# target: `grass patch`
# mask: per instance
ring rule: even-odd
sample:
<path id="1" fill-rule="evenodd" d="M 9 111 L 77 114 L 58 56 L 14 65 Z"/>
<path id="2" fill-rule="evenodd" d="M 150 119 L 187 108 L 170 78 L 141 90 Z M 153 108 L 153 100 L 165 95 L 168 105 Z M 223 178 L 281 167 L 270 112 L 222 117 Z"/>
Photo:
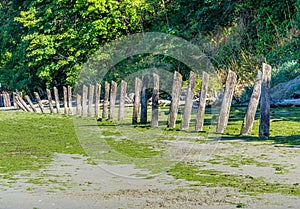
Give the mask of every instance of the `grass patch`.
<path id="1" fill-rule="evenodd" d="M 175 167 L 169 170 L 169 174 L 173 176 L 176 179 L 184 179 L 188 181 L 199 182 L 199 185 L 203 186 L 214 187 L 230 187 L 237 188 L 239 192 L 247 193 L 251 194 L 266 193 L 279 193 L 293 195 L 300 195 L 300 188 L 299 184 L 289 185 L 291 184 L 268 183 L 262 178 L 255 178 L 249 175 L 245 176 L 239 175 L 222 173 L 221 171 L 211 170 L 204 170 L 200 168 L 200 167 L 190 163 L 178 163 Z"/>
<path id="2" fill-rule="evenodd" d="M 137 143 L 132 141 L 128 139 L 124 139 L 116 141 L 112 138 L 105 138 L 105 139 L 109 146 L 113 148 L 113 149 L 121 154 L 131 157 L 136 158 L 147 158 L 159 155 L 160 153 L 160 151 L 154 150 L 153 146 L 149 145 L 150 144 Z"/>
<path id="3" fill-rule="evenodd" d="M 241 155 L 232 155 L 224 156 L 214 155 L 212 160 L 211 158 L 208 162 L 212 164 L 220 164 L 227 165 L 231 167 L 239 167 L 243 165 L 254 165 L 258 167 L 266 167 L 270 166 L 270 163 L 258 161 L 256 159 L 248 157 L 245 157 Z"/>
<path id="4" fill-rule="evenodd" d="M 288 107 L 286 108 L 271 108 L 270 117 L 271 121 L 270 126 L 270 136 L 269 141 L 273 141 L 278 144 L 300 145 L 300 107 Z M 247 136 L 239 136 L 242 124 L 243 118 L 248 108 L 237 107 L 233 107 L 231 110 L 228 125 L 222 137 L 224 139 L 232 140 L 233 139 L 241 139 L 247 141 L 263 141 L 258 138 L 259 126 L 259 109 L 256 114 L 255 119 L 251 133 Z"/>
<path id="5" fill-rule="evenodd" d="M 44 167 L 52 161 L 54 153 L 75 154 L 85 154 L 77 139 L 74 129 L 72 118 L 70 117 L 59 115 L 41 114 L 14 112 L 5 111 L 7 112 L 0 112 L 0 134 L 1 132 L 0 141 L 0 173 L 5 174 L 12 174 L 18 171 L 25 170 L 37 170 Z"/>

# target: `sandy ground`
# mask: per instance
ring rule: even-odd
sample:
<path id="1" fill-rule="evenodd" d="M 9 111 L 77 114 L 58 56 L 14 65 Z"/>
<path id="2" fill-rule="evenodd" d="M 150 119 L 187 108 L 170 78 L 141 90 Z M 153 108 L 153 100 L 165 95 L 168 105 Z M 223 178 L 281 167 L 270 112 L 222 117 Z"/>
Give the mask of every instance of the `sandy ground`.
<path id="1" fill-rule="evenodd" d="M 257 196 L 250 196 L 238 192 L 232 188 L 219 188 L 193 187 L 189 186 L 190 182 L 182 180 L 176 180 L 164 173 L 151 179 L 139 178 L 136 174 L 147 174 L 147 172 L 137 169 L 132 165 L 109 165 L 103 164 L 95 165 L 89 164 L 87 158 L 79 155 L 73 155 L 57 154 L 54 161 L 48 167 L 37 172 L 22 172 L 15 175 L 16 179 L 8 180 L 1 178 L 0 183 L 0 209 L 30 209 L 37 208 L 41 209 L 98 208 L 215 208 L 223 209 L 236 208 L 236 203 L 244 203 L 247 208 L 300 208 L 300 196 L 288 196 L 277 194 L 261 194 Z M 214 169 L 233 174 L 250 175 L 254 177 L 263 177 L 269 182 L 276 182 L 293 184 L 300 183 L 300 148 L 278 147 L 271 143 L 237 142 L 221 142 L 217 144 L 194 144 L 191 149 L 188 141 L 168 141 L 170 146 L 183 150 L 185 147 L 190 150 L 190 154 L 185 157 L 183 161 L 191 161 L 208 169 Z M 211 165 L 210 160 L 215 159 L 215 156 L 230 156 L 237 155 L 255 159 L 260 162 L 266 162 L 269 166 L 261 167 L 254 164 L 232 167 L 224 163 Z M 285 172 L 279 175 L 273 164 L 285 165 Z M 40 184 L 32 182 L 38 180 L 44 182 Z"/>

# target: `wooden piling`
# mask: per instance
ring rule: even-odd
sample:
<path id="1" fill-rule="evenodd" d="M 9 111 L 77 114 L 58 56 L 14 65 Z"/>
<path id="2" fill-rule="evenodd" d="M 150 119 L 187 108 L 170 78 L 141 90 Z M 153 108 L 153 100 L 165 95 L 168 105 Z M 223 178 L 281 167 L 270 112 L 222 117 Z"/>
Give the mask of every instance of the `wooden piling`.
<path id="1" fill-rule="evenodd" d="M 67 89 L 68 87 L 68 114 L 71 115 L 72 115 L 72 87 L 68 86 Z"/>
<path id="2" fill-rule="evenodd" d="M 11 107 L 10 94 L 7 92 L 3 92 L 5 93 L 1 94 L 2 100 L 2 105 L 1 106 L 7 107 Z"/>
<path id="3" fill-rule="evenodd" d="M 141 98 L 141 88 L 142 82 L 139 78 L 135 78 L 135 87 L 134 104 L 133 113 L 132 124 L 134 124 L 134 125 L 138 123 L 138 118 L 140 106 Z"/>
<path id="4" fill-rule="evenodd" d="M 259 70 L 256 77 L 255 82 L 254 88 L 252 93 L 248 107 L 248 109 L 243 122 L 241 131 L 241 135 L 248 135 L 251 131 L 255 117 L 255 116 L 259 102 L 261 91 L 262 74 L 263 73 Z"/>
<path id="5" fill-rule="evenodd" d="M 39 95 L 37 92 L 34 92 L 34 95 L 38 103 L 40 109 L 42 113 L 45 113 L 44 108 Z"/>
<path id="6" fill-rule="evenodd" d="M 88 91 L 88 87 L 84 85 L 83 86 L 82 101 L 82 109 L 81 114 L 83 117 L 87 116 L 87 105 Z"/>
<path id="7" fill-rule="evenodd" d="M 64 114 L 66 114 L 67 116 L 68 112 L 68 94 L 67 89 L 64 85 L 63 87 L 63 91 L 64 99 Z"/>
<path id="8" fill-rule="evenodd" d="M 89 85 L 89 94 L 88 99 L 89 97 L 88 102 L 88 117 L 92 117 L 93 102 L 94 96 L 94 85 Z"/>
<path id="9" fill-rule="evenodd" d="M 141 112 L 140 123 L 142 124 L 146 124 L 147 122 L 147 107 L 148 103 L 147 92 L 149 83 L 149 79 L 148 76 L 144 76 L 142 80 L 142 84 L 141 101 Z"/>
<path id="10" fill-rule="evenodd" d="M 218 122 L 216 133 L 221 134 L 223 134 L 225 130 L 228 123 L 228 120 L 231 106 L 234 90 L 236 82 L 236 77 L 237 79 L 236 73 L 232 72 L 234 71 L 229 70 L 227 78 L 225 90 L 223 99 L 222 103 L 219 117 Z"/>
<path id="11" fill-rule="evenodd" d="M 21 97 L 17 94 L 15 94 L 15 101 L 16 105 L 20 108 L 25 112 L 29 112 L 27 110 L 19 100 L 19 97 Z"/>
<path id="12" fill-rule="evenodd" d="M 109 105 L 110 109 L 109 107 L 109 119 L 112 119 L 110 120 L 114 119 L 114 112 L 116 100 L 117 87 L 117 83 L 113 81 L 112 80 L 111 85 L 110 101 Z"/>
<path id="13" fill-rule="evenodd" d="M 60 113 L 60 104 L 58 91 L 57 87 L 54 87 L 53 89 L 54 91 L 55 101 L 57 113 Z"/>
<path id="14" fill-rule="evenodd" d="M 32 112 L 32 111 L 27 105 L 21 96 L 18 96 L 18 99 L 19 101 L 23 106 L 26 110 L 28 112 Z"/>
<path id="15" fill-rule="evenodd" d="M 25 98 L 34 112 L 36 113 L 37 111 L 32 102 L 29 96 L 27 95 L 26 94 Z"/>
<path id="16" fill-rule="evenodd" d="M 16 98 L 16 94 L 14 92 L 13 94 L 13 106 L 17 108 L 18 106 L 16 102 L 15 103 L 16 99 L 15 96 Z"/>
<path id="17" fill-rule="evenodd" d="M 120 97 L 119 110 L 118 119 L 119 121 L 123 120 L 124 116 L 125 104 L 126 91 L 127 87 L 127 82 L 126 82 L 122 80 L 121 82 Z"/>
<path id="18" fill-rule="evenodd" d="M 95 109 L 95 118 L 98 118 L 99 116 L 99 108 L 100 108 L 99 106 L 100 102 L 101 86 L 101 85 L 97 83 L 96 88 L 96 94 Z"/>
<path id="19" fill-rule="evenodd" d="M 108 82 L 105 82 L 104 96 L 103 107 L 102 118 L 107 118 L 108 116 L 108 103 L 109 99 L 110 85 Z"/>
<path id="20" fill-rule="evenodd" d="M 152 102 L 152 109 L 151 126 L 154 127 L 158 127 L 159 124 L 158 123 L 159 105 L 158 103 L 159 97 L 159 75 L 158 75 L 154 73 L 153 76 L 153 85 Z"/>
<path id="21" fill-rule="evenodd" d="M 190 74 L 188 88 L 187 95 L 185 100 L 185 104 L 183 112 L 182 120 L 181 125 L 181 130 L 186 130 L 189 128 L 189 124 L 191 116 L 192 106 L 193 104 L 194 92 L 196 81 L 197 74 L 191 71 Z"/>
<path id="22" fill-rule="evenodd" d="M 168 122 L 169 128 L 175 128 L 176 126 L 176 122 L 178 111 L 179 104 L 180 98 L 180 93 L 182 85 L 182 76 L 179 72 L 175 71 L 174 74 L 172 90 L 171 96 L 172 98 L 171 102 L 170 111 Z"/>
<path id="23" fill-rule="evenodd" d="M 262 83 L 261 89 L 260 108 L 260 120 L 259 133 L 259 137 L 262 139 L 268 139 L 270 134 L 270 96 L 269 92 L 270 88 L 271 74 L 272 69 L 270 65 L 263 63 Z"/>
<path id="24" fill-rule="evenodd" d="M 203 131 L 203 127 L 205 114 L 206 101 L 206 97 L 208 89 L 209 81 L 209 77 L 210 77 L 208 73 L 204 72 L 203 71 L 202 78 L 202 84 L 201 91 L 199 99 L 199 105 L 197 114 L 196 121 L 195 131 Z"/>
<path id="25" fill-rule="evenodd" d="M 52 100 L 51 91 L 48 89 L 46 89 L 47 95 L 48 100 L 49 104 L 50 113 L 54 113 L 53 105 L 52 104 Z"/>
<path id="26" fill-rule="evenodd" d="M 76 113 L 79 117 L 81 114 L 82 107 L 81 104 L 81 96 L 82 95 L 78 94 L 76 96 Z"/>

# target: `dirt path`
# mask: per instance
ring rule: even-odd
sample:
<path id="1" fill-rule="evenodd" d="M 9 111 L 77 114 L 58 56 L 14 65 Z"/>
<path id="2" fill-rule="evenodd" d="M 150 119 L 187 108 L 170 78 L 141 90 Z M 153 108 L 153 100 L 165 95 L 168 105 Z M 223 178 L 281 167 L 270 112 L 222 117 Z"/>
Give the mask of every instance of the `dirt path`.
<path id="1" fill-rule="evenodd" d="M 40 208 L 38 209 L 69 208 L 164 208 L 235 208 L 240 205 L 249 208 L 297 208 L 300 204 L 300 197 L 277 194 L 260 194 L 252 196 L 237 192 L 237 188 L 210 188 L 199 186 L 189 186 L 194 182 L 187 182 L 183 180 L 176 180 L 165 173 L 149 179 L 138 177 L 147 175 L 147 172 L 137 169 L 132 165 L 95 165 L 86 157 L 78 155 L 71 155 L 57 154 L 54 161 L 45 169 L 33 173 L 25 171 L 16 175 L 15 179 L 1 180 L 0 199 L 0 209 L 7 209 Z M 270 143 L 238 142 L 218 142 L 218 146 L 207 144 L 200 144 L 194 145 L 184 160 L 209 169 L 215 169 L 229 174 L 248 175 L 255 177 L 262 177 L 271 182 L 276 182 L 290 184 L 300 184 L 300 148 L 277 147 Z M 180 147 L 180 151 L 190 146 L 189 142 L 183 141 L 168 142 L 169 146 Z M 126 175 L 117 175 L 121 173 Z"/>

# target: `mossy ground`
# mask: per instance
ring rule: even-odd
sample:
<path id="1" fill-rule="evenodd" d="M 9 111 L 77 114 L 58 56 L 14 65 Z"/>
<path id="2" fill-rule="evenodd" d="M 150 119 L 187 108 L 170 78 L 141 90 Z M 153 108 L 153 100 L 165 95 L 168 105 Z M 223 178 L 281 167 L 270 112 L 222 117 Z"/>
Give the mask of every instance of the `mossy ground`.
<path id="1" fill-rule="evenodd" d="M 43 167 L 52 161 L 54 153 L 77 154 L 85 154 L 85 153 L 78 141 L 74 129 L 72 122 L 72 118 L 61 115 L 38 114 L 17 112 L 0 112 L 0 172 L 2 175 L 7 174 L 12 174 L 19 171 L 26 170 L 37 170 Z"/>
<path id="2" fill-rule="evenodd" d="M 203 169 L 195 163 L 182 162 L 171 167 L 167 167 L 171 163 L 165 157 L 161 159 L 169 145 L 161 142 L 167 141 L 182 140 L 202 144 L 208 143 L 205 138 L 214 131 L 215 127 L 208 108 L 203 132 L 194 132 L 195 115 L 192 116 L 191 125 L 189 131 L 180 131 L 180 119 L 175 129 L 168 129 L 166 125 L 168 110 L 162 108 L 159 128 L 151 128 L 150 124 L 130 126 L 131 117 L 121 123 L 108 120 L 99 120 L 98 125 L 102 133 L 104 142 L 110 147 L 111 151 L 102 155 L 102 159 L 110 163 L 135 164 L 137 168 L 145 169 L 153 173 L 160 173 L 168 168 L 168 174 L 173 176 L 177 179 L 183 179 L 195 182 L 202 186 L 218 187 L 217 186 L 238 188 L 239 192 L 256 193 L 278 193 L 300 195 L 299 184 L 289 185 L 270 183 L 263 179 L 224 173 L 220 171 Z M 12 178 L 12 174 L 23 170 L 31 171 L 46 167 L 53 159 L 54 153 L 79 154 L 86 155 L 76 136 L 71 116 L 38 114 L 15 112 L 0 112 L 0 173 L 7 178 Z M 288 108 L 271 108 L 271 129 L 269 141 L 294 147 L 300 144 L 300 108 L 292 107 Z M 239 143 L 238 139 L 250 142 L 263 141 L 258 138 L 259 117 L 258 113 L 251 134 L 246 137 L 239 136 L 243 118 L 247 108 L 239 107 L 234 107 L 231 111 L 228 125 L 225 132 L 220 138 L 220 142 Z M 285 173 L 285 165 L 258 161 L 254 158 L 235 155 L 229 155 L 223 158 L 216 156 L 209 162 L 213 164 L 221 164 L 233 167 L 239 167 L 243 165 L 253 165 L 265 167 L 273 167 L 279 173 Z M 130 138 L 123 135 L 129 129 L 139 133 Z M 149 134 L 156 137 L 147 138 Z M 43 182 L 41 178 L 36 182 Z M 156 159 L 155 163 L 150 159 Z"/>

